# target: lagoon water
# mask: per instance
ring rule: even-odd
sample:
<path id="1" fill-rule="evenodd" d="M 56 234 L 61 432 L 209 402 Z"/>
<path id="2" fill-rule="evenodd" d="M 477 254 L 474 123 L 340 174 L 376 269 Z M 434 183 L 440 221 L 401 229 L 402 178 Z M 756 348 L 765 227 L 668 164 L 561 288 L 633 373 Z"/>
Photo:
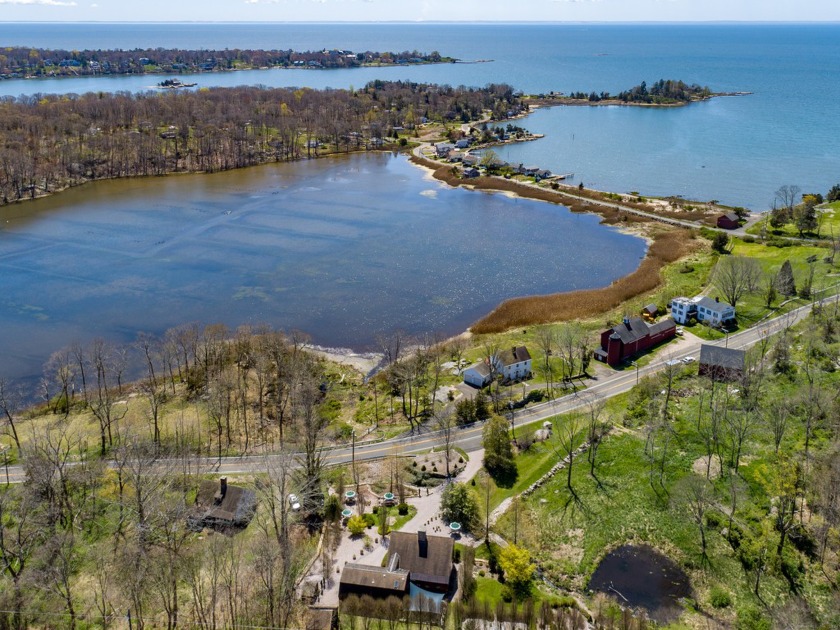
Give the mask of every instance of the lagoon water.
<path id="1" fill-rule="evenodd" d="M 0 376 L 34 377 L 51 352 L 72 341 L 101 336 L 118 342 L 132 339 L 140 329 L 154 333 L 184 322 L 266 323 L 308 331 L 318 344 L 367 348 L 378 333 L 399 327 L 411 332 L 458 332 L 506 297 L 602 285 L 633 270 L 644 252 L 644 242 L 598 225 L 596 217 L 571 215 L 561 207 L 444 187 L 428 180 L 402 157 L 361 156 L 344 159 L 271 166 L 223 174 L 98 183 L 48 199 L 0 209 Z M 722 98 L 681 108 L 555 108 L 538 111 L 520 123 L 546 138 L 498 150 L 507 159 L 575 173 L 575 180 L 603 189 L 718 200 L 759 210 L 767 208 L 777 187 L 787 183 L 823 193 L 840 179 L 840 163 L 834 142 L 840 135 L 840 25 L 498 25 L 396 24 L 363 25 L 239 24 L 0 24 L 0 44 L 52 48 L 264 48 L 434 51 L 460 58 L 489 62 L 332 71 L 274 70 L 191 75 L 200 87 L 249 84 L 273 86 L 357 87 L 377 78 L 477 86 L 504 81 L 525 92 L 619 91 L 644 81 L 672 78 L 703 84 L 720 91 L 750 91 L 750 96 Z M 0 96 L 150 89 L 158 76 L 0 81 Z"/>
<path id="2" fill-rule="evenodd" d="M 4 297 L 0 310 L 0 376 L 35 376 L 50 353 L 72 341 L 97 337 L 126 342 L 142 331 L 157 333 L 186 322 L 269 323 L 278 328 L 307 330 L 319 345 L 373 347 L 376 335 L 400 328 L 412 334 L 432 332 L 457 333 L 508 297 L 605 285 L 636 267 L 646 251 L 644 241 L 600 225 L 597 216 L 573 214 L 561 206 L 447 187 L 426 177 L 405 158 L 379 154 L 266 166 L 218 174 L 100 182 L 47 198 L 1 210 L 4 222 L 0 235 L 0 270 Z"/>

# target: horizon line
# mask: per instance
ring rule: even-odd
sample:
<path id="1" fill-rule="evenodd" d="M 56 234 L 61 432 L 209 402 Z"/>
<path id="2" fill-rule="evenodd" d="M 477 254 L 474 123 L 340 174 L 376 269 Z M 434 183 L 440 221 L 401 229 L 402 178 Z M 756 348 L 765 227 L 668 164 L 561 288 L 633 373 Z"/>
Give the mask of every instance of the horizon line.
<path id="1" fill-rule="evenodd" d="M 291 20 L 164 20 L 0 20 L 0 24 L 174 24 L 280 24 L 381 25 L 403 24 L 408 25 L 434 24 L 473 25 L 507 25 L 511 24 L 522 25 L 724 25 L 728 24 L 739 25 L 783 25 L 788 24 L 839 25 L 840 20 L 709 20 L 697 21 L 663 20 L 596 20 L 550 21 L 516 20 L 473 20 L 469 21 L 437 20 L 385 20 L 381 21 L 361 20 L 331 21 Z"/>

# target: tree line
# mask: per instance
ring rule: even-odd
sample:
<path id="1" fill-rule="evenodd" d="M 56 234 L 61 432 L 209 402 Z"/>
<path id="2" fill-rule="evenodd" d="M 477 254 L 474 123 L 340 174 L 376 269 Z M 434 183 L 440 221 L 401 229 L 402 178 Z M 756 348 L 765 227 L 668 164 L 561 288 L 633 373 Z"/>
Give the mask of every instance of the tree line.
<path id="1" fill-rule="evenodd" d="M 712 93 L 708 87 L 702 87 L 696 84 L 689 85 L 680 80 L 665 80 L 661 79 L 648 87 L 645 81 L 632 88 L 613 95 L 605 91 L 598 93 L 593 91 L 588 94 L 580 91 L 571 93 L 570 98 L 580 100 L 587 100 L 591 102 L 598 102 L 604 100 L 617 100 L 627 103 L 662 104 L 685 103 L 710 97 Z"/>
<path id="2" fill-rule="evenodd" d="M 353 68 L 368 64 L 404 64 L 454 62 L 454 58 L 441 56 L 439 52 L 423 53 L 417 51 L 387 52 L 372 51 L 356 52 L 337 49 L 314 51 L 244 49 L 196 50 L 153 48 L 125 50 L 81 50 L 49 49 L 14 46 L 4 48 L 0 54 L 0 78 L 55 76 L 83 76 L 158 73 L 190 73 L 225 70 L 289 67 L 301 66 L 321 68 Z"/>
<path id="3" fill-rule="evenodd" d="M 92 180 L 166 174 L 174 172 L 213 172 L 272 162 L 314 157 L 326 151 L 339 152 L 382 148 L 399 130 L 411 130 L 426 121 L 478 120 L 488 110 L 493 118 L 502 118 L 525 108 L 510 86 L 499 84 L 477 89 L 401 82 L 376 81 L 359 90 L 326 90 L 250 87 L 204 89 L 192 92 L 41 95 L 0 100 L 0 204 L 51 193 Z"/>

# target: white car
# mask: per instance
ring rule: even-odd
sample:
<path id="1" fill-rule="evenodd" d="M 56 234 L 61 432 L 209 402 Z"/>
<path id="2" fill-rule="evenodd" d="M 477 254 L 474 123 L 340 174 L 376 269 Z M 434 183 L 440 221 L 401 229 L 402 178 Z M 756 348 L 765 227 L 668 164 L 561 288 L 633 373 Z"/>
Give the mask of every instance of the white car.
<path id="1" fill-rule="evenodd" d="M 688 357 L 684 357 L 682 360 L 683 363 L 688 364 L 693 363 L 696 359 L 692 356 L 686 356 Z"/>
<path id="2" fill-rule="evenodd" d="M 295 494 L 289 494 L 288 499 L 290 506 L 293 511 L 300 511 L 301 507 L 298 496 Z"/>

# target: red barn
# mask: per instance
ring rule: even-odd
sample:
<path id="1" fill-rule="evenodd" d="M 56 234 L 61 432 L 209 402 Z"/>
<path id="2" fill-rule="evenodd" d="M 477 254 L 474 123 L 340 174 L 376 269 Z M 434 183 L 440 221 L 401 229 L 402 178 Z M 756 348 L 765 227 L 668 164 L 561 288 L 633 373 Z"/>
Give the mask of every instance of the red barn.
<path id="1" fill-rule="evenodd" d="M 670 318 L 649 326 L 643 319 L 636 317 L 625 317 L 622 323 L 615 327 L 605 331 L 601 335 L 601 348 L 595 351 L 595 358 L 614 366 L 631 357 L 676 336 L 676 323 Z"/>
<path id="2" fill-rule="evenodd" d="M 737 214 L 733 212 L 729 212 L 719 216 L 717 219 L 717 227 L 724 229 L 736 229 L 740 227 L 739 218 Z"/>

